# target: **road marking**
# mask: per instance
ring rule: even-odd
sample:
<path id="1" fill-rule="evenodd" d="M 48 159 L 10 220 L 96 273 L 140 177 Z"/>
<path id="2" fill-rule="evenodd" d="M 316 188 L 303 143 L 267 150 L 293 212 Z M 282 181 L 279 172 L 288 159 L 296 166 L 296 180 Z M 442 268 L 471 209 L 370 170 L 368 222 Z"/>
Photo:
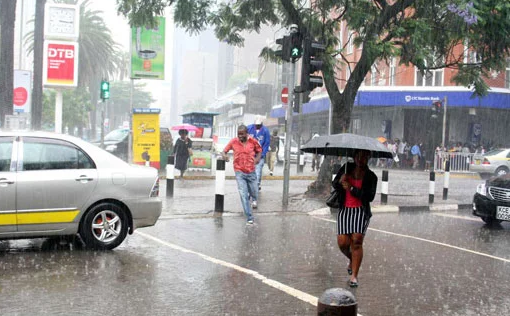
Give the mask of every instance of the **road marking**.
<path id="1" fill-rule="evenodd" d="M 449 214 L 435 213 L 431 213 L 432 215 L 437 216 L 449 217 L 454 218 L 468 220 L 472 221 L 481 222 L 481 219 L 477 217 L 472 217 L 464 216 Z"/>
<path id="2" fill-rule="evenodd" d="M 408 238 L 426 242 L 446 247 L 478 255 L 505 262 L 510 264 L 510 259 L 507 259 L 479 252 L 464 248 L 431 240 L 414 236 L 401 234 L 372 228 L 368 228 L 369 230 L 396 236 Z M 334 220 L 312 216 L 314 218 L 325 221 L 336 223 L 336 220 Z"/>
<path id="3" fill-rule="evenodd" d="M 198 252 L 167 242 L 148 234 L 136 230 L 135 233 L 152 240 L 163 245 L 182 252 L 196 255 L 207 261 L 229 268 L 236 270 L 249 275 L 274 288 L 310 304 L 316 306 L 318 305 L 318 298 L 314 296 L 286 285 L 275 280 L 270 279 L 253 270 L 248 269 L 219 259 L 214 258 Z"/>

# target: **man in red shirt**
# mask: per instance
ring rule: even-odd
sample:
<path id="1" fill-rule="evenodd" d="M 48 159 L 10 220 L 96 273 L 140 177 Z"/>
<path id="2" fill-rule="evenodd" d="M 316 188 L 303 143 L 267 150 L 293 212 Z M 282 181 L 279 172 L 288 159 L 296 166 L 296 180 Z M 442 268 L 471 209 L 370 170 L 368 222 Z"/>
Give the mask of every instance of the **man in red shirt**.
<path id="1" fill-rule="evenodd" d="M 234 150 L 234 169 L 239 192 L 244 212 L 247 218 L 247 224 L 253 224 L 253 218 L 250 203 L 250 195 L 256 200 L 258 195 L 258 182 L 255 167 L 261 158 L 262 149 L 258 141 L 248 135 L 247 128 L 244 124 L 238 127 L 238 137 L 231 140 L 225 147 L 222 155 L 226 162 L 228 162 L 229 158 L 227 154 L 230 150 Z"/>

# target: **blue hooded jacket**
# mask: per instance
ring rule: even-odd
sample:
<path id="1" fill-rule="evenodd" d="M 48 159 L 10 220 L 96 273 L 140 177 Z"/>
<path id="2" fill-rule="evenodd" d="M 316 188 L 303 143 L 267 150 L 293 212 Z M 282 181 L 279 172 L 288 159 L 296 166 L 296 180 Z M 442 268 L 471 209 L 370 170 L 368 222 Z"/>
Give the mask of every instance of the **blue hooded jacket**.
<path id="1" fill-rule="evenodd" d="M 263 125 L 261 127 L 259 131 L 257 131 L 255 124 L 252 124 L 247 127 L 247 130 L 248 134 L 258 140 L 262 148 L 262 153 L 261 158 L 265 158 L 267 152 L 268 152 L 270 144 L 270 133 L 268 128 Z"/>

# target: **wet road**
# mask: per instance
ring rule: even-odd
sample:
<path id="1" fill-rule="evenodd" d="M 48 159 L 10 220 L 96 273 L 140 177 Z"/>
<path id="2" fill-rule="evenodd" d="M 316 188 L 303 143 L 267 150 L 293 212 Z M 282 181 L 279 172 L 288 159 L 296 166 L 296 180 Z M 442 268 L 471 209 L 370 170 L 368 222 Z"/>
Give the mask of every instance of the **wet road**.
<path id="1" fill-rule="evenodd" d="M 314 217 L 299 213 L 267 213 L 256 216 L 256 226 L 246 226 L 243 217 L 236 214 L 214 218 L 210 216 L 162 219 L 153 227 L 139 230 L 114 251 L 98 252 L 70 249 L 68 244 L 53 244 L 45 240 L 0 242 L 0 310 L 2 315 L 67 315 L 71 313 L 85 315 L 107 314 L 112 315 L 316 315 L 316 300 L 326 289 L 336 287 L 347 288 L 346 260 L 341 255 L 336 245 L 334 217 Z M 352 291 L 358 300 L 358 313 L 363 316 L 372 315 L 510 315 L 510 299 L 507 295 L 510 282 L 510 222 L 490 228 L 466 211 L 448 213 L 408 212 L 375 214 L 365 240 L 365 255 L 359 278 L 360 287 Z"/>

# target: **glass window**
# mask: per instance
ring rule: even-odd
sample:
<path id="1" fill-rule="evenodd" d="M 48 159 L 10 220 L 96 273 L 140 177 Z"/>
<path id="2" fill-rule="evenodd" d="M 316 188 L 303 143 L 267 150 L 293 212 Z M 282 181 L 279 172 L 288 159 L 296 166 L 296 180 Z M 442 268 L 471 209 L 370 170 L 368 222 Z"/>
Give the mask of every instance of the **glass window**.
<path id="1" fill-rule="evenodd" d="M 353 31 L 349 31 L 348 33 L 347 44 L 347 54 L 349 54 L 353 53 L 354 49 L 354 33 Z"/>
<path id="2" fill-rule="evenodd" d="M 505 87 L 509 89 L 510 89 L 510 58 L 507 58 L 506 68 L 505 83 Z"/>
<path id="3" fill-rule="evenodd" d="M 0 137 L 0 172 L 6 172 L 10 170 L 11 159 L 12 153 L 13 137 Z"/>
<path id="4" fill-rule="evenodd" d="M 23 138 L 23 166 L 22 170 L 26 171 L 33 170 L 47 170 L 70 169 L 84 169 L 95 168 L 93 161 L 81 150 L 68 142 L 50 139 L 32 138 Z"/>
<path id="5" fill-rule="evenodd" d="M 389 84 L 390 86 L 394 86 L 395 85 L 396 67 L 396 61 L 395 57 L 391 57 L 390 62 L 390 69 L 389 80 Z"/>

